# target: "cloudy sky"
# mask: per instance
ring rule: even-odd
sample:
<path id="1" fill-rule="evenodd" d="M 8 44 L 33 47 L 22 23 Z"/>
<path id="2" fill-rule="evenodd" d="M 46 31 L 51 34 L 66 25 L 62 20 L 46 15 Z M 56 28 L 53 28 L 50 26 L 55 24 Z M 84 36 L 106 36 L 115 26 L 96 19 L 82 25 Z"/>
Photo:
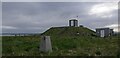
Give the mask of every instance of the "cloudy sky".
<path id="1" fill-rule="evenodd" d="M 118 2 L 120 0 L 2 0 L 0 1 L 7 2 Z"/>
<path id="2" fill-rule="evenodd" d="M 68 20 L 70 20 L 72 18 L 76 18 L 78 15 L 79 25 L 84 25 L 84 26 L 89 28 L 93 30 L 95 30 L 95 28 L 102 27 L 107 27 L 114 28 L 114 31 L 118 31 L 118 6 L 116 2 L 3 2 L 2 5 L 2 27 L 3 33 L 6 32 L 16 32 L 35 33 L 39 33 L 43 32 L 51 27 L 68 26 Z"/>

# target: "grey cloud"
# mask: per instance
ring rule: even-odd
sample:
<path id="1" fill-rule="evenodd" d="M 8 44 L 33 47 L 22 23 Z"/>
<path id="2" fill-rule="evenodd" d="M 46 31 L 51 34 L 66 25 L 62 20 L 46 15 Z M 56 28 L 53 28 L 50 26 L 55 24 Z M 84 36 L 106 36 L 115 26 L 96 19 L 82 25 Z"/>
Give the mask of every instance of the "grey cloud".
<path id="1" fill-rule="evenodd" d="M 103 26 L 115 23 L 117 22 L 117 17 L 116 19 L 117 13 L 116 15 L 116 10 L 112 13 L 113 15 L 113 17 L 109 18 L 102 18 L 93 16 L 88 14 L 88 13 L 92 6 L 96 5 L 97 4 L 101 4 L 97 2 L 60 2 L 62 3 L 54 2 L 3 2 L 3 12 L 2 10 L 3 14 L 2 13 L 3 17 L 3 26 L 12 26 L 18 28 L 13 30 L 11 29 L 4 29 L 3 32 L 43 32 L 49 28 L 55 26 L 67 26 L 68 24 L 68 20 L 74 17 L 79 16 L 79 24 L 85 25 L 86 26 L 92 29 L 94 29 L 96 27 Z M 99 25 L 96 25 L 97 24 Z"/>
<path id="2" fill-rule="evenodd" d="M 2 33 L 2 3 L 0 1 L 0 33 Z"/>
<path id="3" fill-rule="evenodd" d="M 4 2 L 104 2 L 102 1 L 107 2 L 118 2 L 120 0 L 1 0 Z"/>

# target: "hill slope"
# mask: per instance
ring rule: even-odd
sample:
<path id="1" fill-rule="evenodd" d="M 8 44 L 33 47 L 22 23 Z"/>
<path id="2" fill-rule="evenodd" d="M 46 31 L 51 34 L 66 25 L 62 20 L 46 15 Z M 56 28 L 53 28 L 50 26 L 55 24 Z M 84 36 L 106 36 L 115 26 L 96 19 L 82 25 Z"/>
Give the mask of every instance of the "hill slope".
<path id="1" fill-rule="evenodd" d="M 53 27 L 49 29 L 42 34 L 43 35 L 57 36 L 88 36 L 95 35 L 95 32 L 85 27 Z"/>

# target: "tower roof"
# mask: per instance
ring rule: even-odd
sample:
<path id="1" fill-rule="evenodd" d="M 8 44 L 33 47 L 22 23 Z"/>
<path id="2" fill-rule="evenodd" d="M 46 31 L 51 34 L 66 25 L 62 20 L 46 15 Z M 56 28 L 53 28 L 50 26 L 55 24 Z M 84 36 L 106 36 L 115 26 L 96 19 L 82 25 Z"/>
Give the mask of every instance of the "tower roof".
<path id="1" fill-rule="evenodd" d="M 77 18 L 72 18 L 69 20 L 77 20 Z"/>

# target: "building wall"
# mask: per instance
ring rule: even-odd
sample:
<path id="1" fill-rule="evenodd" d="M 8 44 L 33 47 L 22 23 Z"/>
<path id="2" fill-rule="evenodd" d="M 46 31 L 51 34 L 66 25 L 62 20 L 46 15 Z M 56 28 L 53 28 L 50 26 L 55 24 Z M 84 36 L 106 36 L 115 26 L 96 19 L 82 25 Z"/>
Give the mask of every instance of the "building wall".
<path id="1" fill-rule="evenodd" d="M 108 28 L 98 28 L 100 29 L 96 29 L 96 35 L 100 37 L 101 37 L 101 30 L 104 30 L 104 36 L 106 37 L 110 36 L 110 32 L 112 34 L 114 33 Z"/>
<path id="2" fill-rule="evenodd" d="M 70 20 L 69 21 L 69 26 L 78 27 L 78 20 L 74 19 Z"/>

